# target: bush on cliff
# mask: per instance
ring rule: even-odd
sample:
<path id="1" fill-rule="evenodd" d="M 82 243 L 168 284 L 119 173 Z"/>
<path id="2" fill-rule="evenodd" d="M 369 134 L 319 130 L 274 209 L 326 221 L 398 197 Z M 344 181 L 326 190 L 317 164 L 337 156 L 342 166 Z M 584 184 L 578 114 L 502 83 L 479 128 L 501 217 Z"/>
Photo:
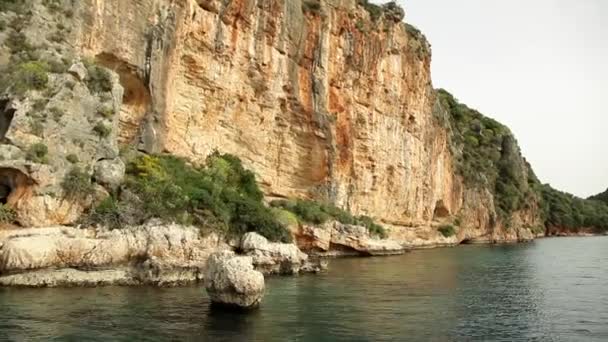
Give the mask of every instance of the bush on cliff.
<path id="1" fill-rule="evenodd" d="M 439 227 L 438 230 L 444 237 L 448 238 L 453 236 L 456 235 L 456 231 L 454 227 L 451 225 L 446 225 Z"/>
<path id="2" fill-rule="evenodd" d="M 0 204 L 0 224 L 9 224 L 14 222 L 16 217 L 14 210 L 3 204 Z"/>
<path id="3" fill-rule="evenodd" d="M 65 196 L 72 198 L 83 198 L 91 194 L 93 190 L 93 186 L 90 175 L 77 166 L 74 166 L 65 176 L 61 184 L 62 188 L 64 192 Z"/>
<path id="4" fill-rule="evenodd" d="M 277 200 L 270 203 L 272 207 L 284 209 L 295 214 L 301 221 L 313 224 L 322 224 L 332 219 L 344 224 L 357 225 L 366 227 L 371 235 L 383 238 L 387 237 L 386 231 L 382 226 L 375 223 L 370 217 L 364 216 L 355 217 L 349 212 L 330 204 L 307 200 L 296 199 L 298 200 Z"/>
<path id="5" fill-rule="evenodd" d="M 240 160 L 232 155 L 215 153 L 208 157 L 204 166 L 198 167 L 189 164 L 183 159 L 172 156 L 140 156 L 128 165 L 126 181 L 121 192 L 135 194 L 139 200 L 128 199 L 124 194 L 105 201 L 91 212 L 92 221 L 118 226 L 117 221 L 124 222 L 122 212 L 126 210 L 133 214 L 133 207 L 138 205 L 140 214 L 140 223 L 152 218 L 156 218 L 188 224 L 198 225 L 202 227 L 221 231 L 229 235 L 239 235 L 254 231 L 273 241 L 290 242 L 291 236 L 284 226 L 278 221 L 272 211 L 262 203 L 263 195 L 256 182 L 254 174 L 243 167 Z"/>

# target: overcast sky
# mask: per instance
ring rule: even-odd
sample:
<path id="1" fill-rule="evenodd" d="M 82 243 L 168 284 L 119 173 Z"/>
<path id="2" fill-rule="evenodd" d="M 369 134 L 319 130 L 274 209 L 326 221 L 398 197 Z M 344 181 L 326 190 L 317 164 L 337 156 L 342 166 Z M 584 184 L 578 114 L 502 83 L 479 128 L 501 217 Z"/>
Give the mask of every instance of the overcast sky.
<path id="1" fill-rule="evenodd" d="M 462 102 L 509 126 L 516 136 L 524 154 L 531 163 L 542 182 L 583 197 L 603 191 L 608 187 L 608 71 L 608 0 L 511 0 L 507 1 L 469 0 L 398 0 L 406 11 L 406 21 L 420 28 L 432 44 L 433 54 L 432 70 L 434 86 L 445 88 Z"/>

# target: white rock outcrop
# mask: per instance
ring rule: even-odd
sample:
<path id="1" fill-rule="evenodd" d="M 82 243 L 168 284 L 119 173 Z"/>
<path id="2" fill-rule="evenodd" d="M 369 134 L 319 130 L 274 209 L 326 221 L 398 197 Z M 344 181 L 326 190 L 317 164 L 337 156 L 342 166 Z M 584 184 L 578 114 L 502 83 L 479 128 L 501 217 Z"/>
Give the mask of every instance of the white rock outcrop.
<path id="1" fill-rule="evenodd" d="M 252 257 L 255 268 L 265 274 L 296 274 L 308 263 L 308 256 L 302 252 L 295 244 L 275 243 L 269 242 L 265 237 L 253 232 L 243 235 L 241 242 L 241 248 L 245 254 Z"/>
<path id="2" fill-rule="evenodd" d="M 202 237 L 198 228 L 172 224 L 168 225 L 152 223 L 146 225 L 108 231 L 104 229 L 81 229 L 65 227 L 38 228 L 0 231 L 0 284 L 31 286 L 84 285 L 96 282 L 97 276 L 101 276 L 100 284 L 142 284 L 173 285 L 202 280 L 205 264 L 210 254 L 228 248 L 216 234 Z M 119 273 L 97 273 L 93 272 L 119 270 Z M 73 270 L 87 270 L 79 273 Z"/>
<path id="3" fill-rule="evenodd" d="M 232 251 L 223 251 L 211 255 L 208 260 L 205 275 L 205 287 L 212 303 L 246 309 L 256 308 L 259 305 L 264 295 L 265 287 L 264 277 L 261 272 L 254 270 L 253 261 L 251 257 L 247 256 L 236 256 Z"/>
<path id="4" fill-rule="evenodd" d="M 303 225 L 296 235 L 297 244 L 303 250 L 311 254 L 326 256 L 359 255 L 387 255 L 400 254 L 404 253 L 404 248 L 401 244 L 394 240 L 388 239 L 380 239 L 371 236 L 366 227 L 360 226 L 343 224 L 339 222 L 333 221 L 319 226 Z"/>

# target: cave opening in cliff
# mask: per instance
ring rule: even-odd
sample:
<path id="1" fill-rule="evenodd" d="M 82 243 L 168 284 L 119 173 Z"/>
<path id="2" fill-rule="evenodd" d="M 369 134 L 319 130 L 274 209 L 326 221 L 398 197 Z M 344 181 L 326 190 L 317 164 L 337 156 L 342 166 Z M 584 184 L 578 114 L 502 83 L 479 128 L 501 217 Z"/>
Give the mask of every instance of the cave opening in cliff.
<path id="1" fill-rule="evenodd" d="M 445 205 L 443 201 L 444 200 L 438 200 L 436 204 L 434 212 L 434 217 L 435 219 L 448 217 L 450 215 L 450 211 L 449 210 Z"/>
<path id="2" fill-rule="evenodd" d="M 151 104 L 151 96 L 148 88 L 143 78 L 143 71 L 135 66 L 124 61 L 112 54 L 103 53 L 95 57 L 96 61 L 101 65 L 112 70 L 118 74 L 121 85 L 124 90 L 120 111 L 119 124 L 120 129 L 118 139 L 120 144 L 126 144 L 133 143 L 138 136 L 140 125 L 144 118 Z"/>
<path id="3" fill-rule="evenodd" d="M 10 101 L 7 99 L 2 99 L 0 102 L 0 143 L 4 139 L 9 129 L 13 119 L 16 110 L 10 107 L 9 104 Z"/>
<path id="4" fill-rule="evenodd" d="M 22 197 L 26 195 L 34 183 L 31 178 L 19 170 L 12 168 L 8 168 L 0 168 L 0 203 L 3 204 L 13 205 L 19 201 Z"/>

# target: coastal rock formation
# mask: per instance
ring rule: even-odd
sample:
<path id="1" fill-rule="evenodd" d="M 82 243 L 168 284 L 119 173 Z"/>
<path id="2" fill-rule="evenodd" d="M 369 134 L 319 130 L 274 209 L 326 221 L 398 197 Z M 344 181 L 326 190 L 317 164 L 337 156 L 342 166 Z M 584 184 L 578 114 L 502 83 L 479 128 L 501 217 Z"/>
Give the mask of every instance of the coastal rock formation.
<path id="1" fill-rule="evenodd" d="M 260 303 L 264 295 L 265 288 L 264 277 L 262 273 L 253 269 L 252 257 L 244 256 L 235 256 L 234 252 L 227 251 L 212 254 L 208 260 L 205 275 L 205 287 L 212 303 L 228 306 L 234 306 L 240 308 L 249 309 L 257 307 Z"/>
<path id="2" fill-rule="evenodd" d="M 367 229 L 361 226 L 343 224 L 339 222 L 332 221 L 320 226 L 308 225 L 302 225 L 296 235 L 296 240 L 299 247 L 303 250 L 314 255 L 329 256 L 358 255 L 392 255 L 404 253 L 404 247 L 395 240 L 387 239 L 382 239 L 371 237 Z"/>
<path id="3" fill-rule="evenodd" d="M 406 13 L 393 3 L 377 6 L 352 0 L 325 0 L 314 6 L 303 0 L 235 1 L 156 0 L 128 1 L 80 1 L 67 11 L 50 10 L 42 0 L 26 0 L 32 9 L 26 30 L 20 32 L 26 40 L 43 43 L 72 57 L 66 72 L 53 71 L 48 85 L 53 92 L 32 91 L 23 101 L 9 91 L 3 103 L 3 143 L 15 150 L 0 163 L 0 185 L 5 183 L 1 168 L 20 173 L 19 187 L 8 187 L 10 203 L 23 227 L 73 223 L 96 199 L 85 191 L 82 197 L 67 195 L 61 185 L 74 163 L 94 181 L 112 192 L 124 172 L 118 157 L 118 146 L 153 153 L 162 151 L 200 163 L 216 149 L 240 157 L 248 168 L 254 170 L 268 198 L 307 198 L 329 202 L 356 214 L 370 216 L 393 228 L 395 238 L 424 232 L 444 222 L 459 219 L 468 235 L 487 236 L 506 227 L 495 211 L 492 184 L 474 188 L 464 182 L 454 163 L 460 153 L 452 144 L 452 128 L 445 124 L 446 111 L 439 103 L 430 76 L 431 46 L 419 30 L 402 22 Z M 528 227 L 539 224 L 539 207 L 533 204 L 530 208 L 507 219 Z M 27 149 L 44 141 L 48 162 L 27 159 Z M 59 121 L 31 119 L 32 108 L 39 110 L 44 99 L 42 111 L 57 115 Z M 42 33 L 52 29 L 66 39 L 47 39 Z M 94 83 L 103 79 L 99 66 L 111 71 L 106 82 Z M 44 53 L 44 59 L 58 59 L 58 53 Z M 523 165 L 523 157 L 515 155 L 514 163 Z M 17 15 L 6 12 L 7 21 Z"/>
<path id="4" fill-rule="evenodd" d="M 300 251 L 298 247 L 294 244 L 276 243 L 272 243 L 262 236 L 256 233 L 253 232 L 243 235 L 240 247 L 244 254 L 251 257 L 256 270 L 260 271 L 264 274 L 298 274 L 303 267 L 308 268 L 308 256 Z"/>
<path id="5" fill-rule="evenodd" d="M 131 227 L 110 231 L 102 229 L 80 229 L 61 227 L 27 229 L 0 231 L 0 284 L 7 284 L 29 286 L 42 286 L 65 285 L 71 282 L 75 285 L 84 285 L 93 283 L 108 284 L 140 284 L 173 285 L 202 280 L 205 264 L 210 253 L 229 248 L 217 235 L 201 236 L 198 228 L 175 225 L 163 225 L 151 223 L 145 226 Z"/>

